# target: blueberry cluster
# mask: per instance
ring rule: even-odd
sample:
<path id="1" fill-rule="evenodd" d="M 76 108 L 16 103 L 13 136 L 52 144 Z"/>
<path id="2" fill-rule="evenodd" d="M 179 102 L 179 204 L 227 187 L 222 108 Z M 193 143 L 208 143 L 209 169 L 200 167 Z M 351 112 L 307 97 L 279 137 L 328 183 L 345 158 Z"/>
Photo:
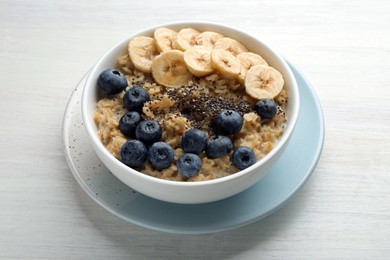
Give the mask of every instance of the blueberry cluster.
<path id="1" fill-rule="evenodd" d="M 174 152 L 170 145 L 160 141 L 162 134 L 162 129 L 159 123 L 154 120 L 142 120 L 141 114 L 144 103 L 150 100 L 148 93 L 145 89 L 137 85 L 135 85 L 127 89 L 123 97 L 123 107 L 130 111 L 119 120 L 119 128 L 122 132 L 124 134 L 135 139 L 127 141 L 121 148 L 120 157 L 121 161 L 132 168 L 139 169 L 143 167 L 147 159 L 151 165 L 158 170 L 161 170 L 170 167 L 174 158 Z"/>
<path id="2" fill-rule="evenodd" d="M 177 167 L 180 174 L 185 177 L 188 178 L 196 176 L 199 172 L 201 168 L 201 161 L 199 155 L 200 153 L 205 152 L 208 158 L 213 159 L 219 158 L 228 155 L 233 149 L 233 142 L 229 136 L 240 132 L 243 125 L 243 118 L 238 112 L 231 110 L 224 110 L 215 117 L 214 124 L 218 135 L 210 139 L 207 139 L 206 133 L 198 129 L 191 129 L 185 132 L 182 138 L 181 145 L 182 148 L 185 153 L 177 162 Z M 241 147 L 236 148 L 231 157 L 231 162 L 240 170 L 247 168 L 256 162 L 256 158 L 254 152 L 248 147 L 241 146 Z"/>
<path id="3" fill-rule="evenodd" d="M 160 141 L 162 134 L 162 129 L 159 123 L 154 120 L 143 120 L 141 114 L 144 103 L 150 100 L 148 93 L 145 89 L 138 85 L 134 85 L 127 89 L 123 97 L 123 105 L 129 112 L 120 118 L 119 123 L 119 128 L 122 133 L 132 139 L 123 144 L 120 153 L 120 160 L 128 166 L 135 169 L 139 169 L 143 168 L 147 160 L 156 170 L 162 170 L 170 167 L 174 159 L 174 152 L 170 145 L 165 142 Z M 219 158 L 227 155 L 234 149 L 230 159 L 233 165 L 240 170 L 246 169 L 257 161 L 253 150 L 246 146 L 242 146 L 234 148 L 230 136 L 239 133 L 243 126 L 243 118 L 239 113 L 233 110 L 224 110 L 214 118 L 213 125 L 217 134 L 214 138 L 208 139 L 205 132 L 195 128 L 187 130 L 182 137 L 181 144 L 184 154 L 178 158 L 176 164 L 178 172 L 185 178 L 189 178 L 197 176 L 201 169 L 201 160 L 199 156 L 204 151 L 208 158 L 213 159 Z M 126 89 L 127 85 L 127 81 L 124 75 L 118 71 L 113 69 L 107 69 L 100 74 L 98 80 L 98 85 L 101 90 L 108 95 L 117 94 Z M 275 102 L 271 99 L 257 101 L 254 109 L 261 118 L 263 122 L 271 119 L 277 114 L 277 107 Z"/>
<path id="4" fill-rule="evenodd" d="M 142 86 L 134 85 L 127 89 L 123 97 L 123 105 L 129 112 L 120 118 L 119 123 L 119 130 L 125 135 L 134 139 L 128 141 L 121 146 L 120 156 L 120 160 L 129 167 L 136 169 L 140 169 L 144 167 L 146 161 L 148 160 L 153 167 L 160 170 L 170 167 L 174 158 L 174 152 L 170 145 L 160 141 L 162 134 L 162 129 L 158 122 L 154 120 L 143 120 L 141 114 L 144 103 L 150 100 L 148 92 Z M 102 72 L 98 79 L 98 86 L 108 95 L 113 94 L 117 94 L 122 91 L 127 87 L 127 80 L 123 74 L 116 70 L 109 69 Z"/>

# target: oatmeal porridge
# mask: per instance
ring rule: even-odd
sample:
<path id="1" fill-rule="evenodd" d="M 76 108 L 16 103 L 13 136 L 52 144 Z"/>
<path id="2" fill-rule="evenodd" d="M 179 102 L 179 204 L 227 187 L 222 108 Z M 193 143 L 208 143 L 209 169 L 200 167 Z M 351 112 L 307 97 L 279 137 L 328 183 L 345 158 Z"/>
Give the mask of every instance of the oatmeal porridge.
<path id="1" fill-rule="evenodd" d="M 151 143 L 144 144 L 149 151 L 149 159 L 143 159 L 142 166 L 136 168 L 143 173 L 158 178 L 177 181 L 199 181 L 215 179 L 233 174 L 250 165 L 241 167 L 233 158 L 235 152 L 240 147 L 248 148 L 253 155 L 254 162 L 260 160 L 271 151 L 283 133 L 287 118 L 284 110 L 288 99 L 282 75 L 268 64 L 260 55 L 251 52 L 239 42 L 214 32 L 200 32 L 191 28 L 183 29 L 177 32 L 166 28 L 160 28 L 155 31 L 154 37 L 137 37 L 129 41 L 129 51 L 118 59 L 118 66 L 115 70 L 126 78 L 126 86 L 117 91 L 106 94 L 97 103 L 94 119 L 98 129 L 98 136 L 103 144 L 113 156 L 122 161 L 124 145 L 131 140 L 139 139 L 136 134 L 124 132 L 120 121 L 129 111 L 125 95 L 128 90 L 136 86 L 142 88 L 147 95 L 137 112 L 141 117 L 141 121 L 156 121 L 161 129 L 161 134 L 156 141 L 167 143 L 174 153 L 170 164 L 164 167 L 155 166 L 150 157 Z M 205 147 L 194 153 L 200 160 L 200 168 L 192 175 L 182 174 L 179 164 L 179 158 L 189 153 L 183 145 L 183 136 L 191 129 L 198 129 L 206 136 Z M 207 150 L 220 135 L 233 144 L 225 153 L 213 152 L 211 148 Z M 229 123 L 227 128 L 238 126 L 238 130 L 233 132 L 228 129 L 220 130 L 217 118 L 234 117 L 239 119 Z"/>

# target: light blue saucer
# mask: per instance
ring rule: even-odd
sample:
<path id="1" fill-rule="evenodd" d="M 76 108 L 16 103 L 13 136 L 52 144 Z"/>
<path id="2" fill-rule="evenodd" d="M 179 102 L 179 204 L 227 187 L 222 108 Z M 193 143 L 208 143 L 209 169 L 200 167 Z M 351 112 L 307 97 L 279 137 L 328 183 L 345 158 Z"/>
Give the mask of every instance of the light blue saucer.
<path id="1" fill-rule="evenodd" d="M 290 65 L 299 85 L 301 100 L 301 108 L 295 131 L 288 146 L 279 161 L 262 180 L 244 192 L 224 200 L 205 204 L 187 205 L 168 203 L 153 199 L 136 192 L 121 182 L 106 169 L 97 156 L 88 142 L 88 138 L 83 127 L 80 104 L 82 90 L 85 80 L 85 76 L 80 82 L 71 96 L 65 113 L 63 125 L 63 138 L 65 155 L 72 173 L 77 181 L 87 194 L 103 207 L 118 217 L 143 227 L 161 231 L 173 233 L 196 234 L 223 231 L 239 227 L 261 219 L 275 211 L 283 205 L 301 188 L 311 175 L 320 157 L 324 140 L 324 121 L 321 106 L 311 85 L 294 66 Z M 310 131 L 307 129 L 310 124 Z"/>

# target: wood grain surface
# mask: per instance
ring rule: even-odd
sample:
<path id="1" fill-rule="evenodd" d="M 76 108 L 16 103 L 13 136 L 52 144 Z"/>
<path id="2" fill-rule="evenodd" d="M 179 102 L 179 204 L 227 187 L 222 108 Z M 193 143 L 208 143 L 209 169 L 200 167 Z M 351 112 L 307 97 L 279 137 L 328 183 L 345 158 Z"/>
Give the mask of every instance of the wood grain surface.
<path id="1" fill-rule="evenodd" d="M 272 1 L 191 0 L 187 1 L 98 1 L 0 0 L 0 245 L 0 259 L 290 259 L 390 259 L 390 10 L 390 2 L 384 0 L 358 1 L 322 1 L 318 0 Z M 78 185 L 67 166 L 62 149 L 62 121 L 66 104 L 76 84 L 84 74 L 109 47 L 133 32 L 154 25 L 182 20 L 203 20 L 222 23 L 239 28 L 262 39 L 277 49 L 303 72 L 314 86 L 324 110 L 326 129 L 326 138 L 322 156 L 312 177 L 289 203 L 273 214 L 257 222 L 234 230 L 206 235 L 174 235 L 148 230 L 123 221 L 97 205 Z"/>

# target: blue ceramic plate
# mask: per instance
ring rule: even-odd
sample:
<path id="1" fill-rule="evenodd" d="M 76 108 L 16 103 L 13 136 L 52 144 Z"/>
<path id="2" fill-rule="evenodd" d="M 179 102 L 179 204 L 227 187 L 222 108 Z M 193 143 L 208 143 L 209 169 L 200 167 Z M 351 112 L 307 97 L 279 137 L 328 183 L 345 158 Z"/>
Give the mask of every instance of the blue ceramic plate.
<path id="1" fill-rule="evenodd" d="M 80 102 L 82 89 L 85 81 L 85 76 L 80 82 L 73 93 L 68 103 L 63 122 L 63 138 L 65 155 L 72 173 L 82 188 L 100 205 L 115 215 L 125 220 L 143 227 L 166 232 L 175 233 L 194 234 L 209 233 L 233 229 L 253 222 L 263 218 L 281 207 L 301 188 L 311 175 L 320 157 L 324 139 L 324 121 L 321 106 L 311 85 L 294 66 L 289 64 L 298 82 L 301 99 L 301 108 L 295 131 L 288 146 L 280 159 L 264 178 L 247 190 L 230 198 L 215 202 L 203 204 L 188 205 L 169 203 L 153 199 L 137 192 L 125 185 L 106 169 L 93 150 L 90 144 L 82 123 Z M 306 129 L 310 124 L 310 132 Z"/>

